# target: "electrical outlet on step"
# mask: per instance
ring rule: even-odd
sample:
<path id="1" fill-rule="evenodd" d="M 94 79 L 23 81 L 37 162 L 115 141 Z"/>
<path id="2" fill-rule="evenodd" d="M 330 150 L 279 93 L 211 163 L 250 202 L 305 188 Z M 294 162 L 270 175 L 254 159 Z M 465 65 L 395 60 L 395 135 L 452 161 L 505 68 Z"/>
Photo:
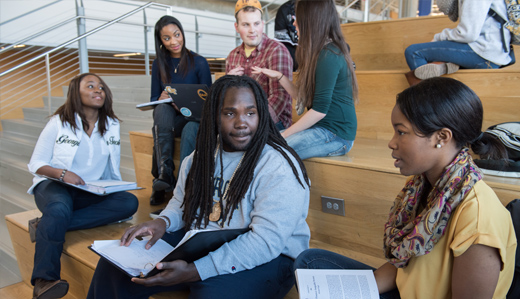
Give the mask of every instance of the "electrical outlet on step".
<path id="1" fill-rule="evenodd" d="M 328 213 L 337 215 L 341 216 L 345 216 L 345 211 L 344 200 L 342 199 L 334 198 L 325 196 L 321 196 L 322 208 L 323 213 Z"/>

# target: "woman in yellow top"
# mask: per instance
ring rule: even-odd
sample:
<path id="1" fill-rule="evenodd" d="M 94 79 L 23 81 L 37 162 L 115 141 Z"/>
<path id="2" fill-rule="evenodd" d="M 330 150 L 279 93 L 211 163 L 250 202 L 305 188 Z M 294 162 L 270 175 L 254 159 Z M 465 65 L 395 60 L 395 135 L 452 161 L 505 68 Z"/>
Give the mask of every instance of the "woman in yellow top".
<path id="1" fill-rule="evenodd" d="M 389 144 L 395 164 L 403 175 L 411 176 L 395 200 L 384 229 L 384 252 L 387 262 L 374 272 L 381 298 L 505 298 L 513 277 L 516 246 L 516 239 L 510 215 L 492 190 L 482 179 L 483 175 L 470 156 L 468 146 L 478 155 L 501 159 L 507 156 L 504 146 L 490 135 L 481 132 L 483 113 L 482 105 L 476 94 L 464 84 L 453 79 L 439 77 L 426 80 L 405 90 L 398 95 L 391 117 L 395 133 Z M 368 266 L 343 256 L 322 250 L 312 249 L 301 253 L 295 263 L 295 268 L 360 269 L 374 269 Z"/>

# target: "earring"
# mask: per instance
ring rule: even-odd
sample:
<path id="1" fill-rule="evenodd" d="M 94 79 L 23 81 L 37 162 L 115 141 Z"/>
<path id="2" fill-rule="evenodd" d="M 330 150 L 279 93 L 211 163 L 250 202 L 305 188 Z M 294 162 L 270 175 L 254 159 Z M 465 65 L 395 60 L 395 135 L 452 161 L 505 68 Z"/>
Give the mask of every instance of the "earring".
<path id="1" fill-rule="evenodd" d="M 163 47 L 162 43 L 160 46 L 160 49 L 164 48 Z"/>
<path id="2" fill-rule="evenodd" d="M 442 146 L 440 143 L 436 144 L 435 148 L 436 147 L 437 148 L 441 148 Z"/>

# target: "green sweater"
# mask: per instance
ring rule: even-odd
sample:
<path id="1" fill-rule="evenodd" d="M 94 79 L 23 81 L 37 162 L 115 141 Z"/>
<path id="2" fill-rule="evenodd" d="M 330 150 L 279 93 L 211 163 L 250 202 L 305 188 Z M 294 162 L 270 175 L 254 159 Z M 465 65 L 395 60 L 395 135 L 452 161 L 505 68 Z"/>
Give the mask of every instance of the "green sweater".
<path id="1" fill-rule="evenodd" d="M 357 125 L 357 120 L 355 110 L 350 73 L 347 62 L 338 47 L 330 43 L 321 50 L 317 63 L 316 70 L 316 80 L 315 91 L 312 105 L 312 109 L 318 112 L 326 114 L 326 116 L 314 125 L 320 127 L 327 129 L 336 135 L 346 140 L 354 140 L 356 135 Z"/>

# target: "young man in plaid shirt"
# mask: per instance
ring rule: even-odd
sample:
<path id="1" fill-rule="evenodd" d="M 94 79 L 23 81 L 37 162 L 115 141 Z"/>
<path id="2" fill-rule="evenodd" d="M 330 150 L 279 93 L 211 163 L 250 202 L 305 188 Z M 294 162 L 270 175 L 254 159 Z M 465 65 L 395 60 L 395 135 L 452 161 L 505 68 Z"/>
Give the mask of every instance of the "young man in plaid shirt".
<path id="1" fill-rule="evenodd" d="M 243 41 L 241 45 L 231 51 L 226 60 L 226 73 L 229 75 L 246 75 L 256 80 L 262 87 L 268 97 L 269 109 L 270 115 L 279 130 L 287 128 L 292 124 L 292 100 L 290 96 L 278 82 L 282 78 L 274 79 L 270 79 L 266 76 L 262 74 L 252 74 L 252 67 L 256 66 L 278 71 L 292 81 L 292 76 L 293 62 L 289 52 L 284 45 L 279 42 L 269 38 L 263 33 L 264 23 L 262 19 L 262 9 L 259 0 L 238 0 L 235 7 L 235 15 L 236 19 L 235 28 Z"/>

